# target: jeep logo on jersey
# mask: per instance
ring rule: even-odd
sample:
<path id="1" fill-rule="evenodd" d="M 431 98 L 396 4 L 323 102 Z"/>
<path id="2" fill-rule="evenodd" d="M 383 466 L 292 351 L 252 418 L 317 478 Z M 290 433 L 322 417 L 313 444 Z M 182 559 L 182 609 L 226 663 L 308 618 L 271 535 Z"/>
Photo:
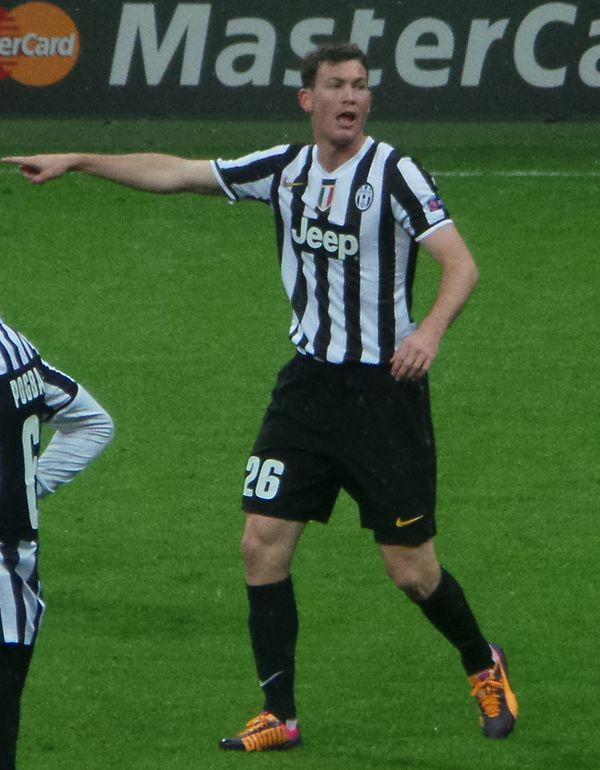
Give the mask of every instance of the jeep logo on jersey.
<path id="1" fill-rule="evenodd" d="M 301 220 L 300 231 L 292 228 L 292 238 L 294 242 L 302 246 L 306 245 L 310 251 L 315 253 L 323 250 L 328 256 L 343 260 L 358 255 L 359 245 L 358 238 L 351 234 L 330 229 L 325 231 L 316 225 L 309 226 L 310 220 L 303 216 Z"/>
<path id="2" fill-rule="evenodd" d="M 48 86 L 63 80 L 74 67 L 79 55 L 80 40 L 78 30 L 71 18 L 62 10 L 53 4 L 42 2 L 27 2 L 10 10 L 0 7 L 0 80 L 10 77 L 21 84 L 29 86 Z"/>

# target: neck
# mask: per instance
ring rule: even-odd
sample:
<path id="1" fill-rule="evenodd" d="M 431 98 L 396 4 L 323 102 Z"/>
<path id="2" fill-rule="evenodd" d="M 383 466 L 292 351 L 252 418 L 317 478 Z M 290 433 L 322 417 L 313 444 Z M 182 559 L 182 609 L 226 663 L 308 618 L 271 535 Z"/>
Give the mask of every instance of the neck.
<path id="1" fill-rule="evenodd" d="M 318 156 L 318 161 L 321 167 L 326 171 L 331 172 L 338 168 L 357 154 L 362 147 L 367 137 L 363 135 L 351 144 L 343 146 L 334 145 L 329 142 L 316 141 Z"/>

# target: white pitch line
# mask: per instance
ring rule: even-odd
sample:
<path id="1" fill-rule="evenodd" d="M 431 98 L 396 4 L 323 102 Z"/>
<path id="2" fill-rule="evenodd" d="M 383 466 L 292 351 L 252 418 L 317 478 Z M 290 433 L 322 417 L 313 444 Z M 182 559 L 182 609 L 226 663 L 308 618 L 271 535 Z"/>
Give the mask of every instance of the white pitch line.
<path id="1" fill-rule="evenodd" d="M 470 170 L 456 170 L 436 171 L 432 172 L 435 176 L 476 177 L 526 178 L 565 178 L 569 179 L 580 178 L 600 178 L 600 170 L 562 171 L 530 170 L 516 170 L 496 171 Z"/>

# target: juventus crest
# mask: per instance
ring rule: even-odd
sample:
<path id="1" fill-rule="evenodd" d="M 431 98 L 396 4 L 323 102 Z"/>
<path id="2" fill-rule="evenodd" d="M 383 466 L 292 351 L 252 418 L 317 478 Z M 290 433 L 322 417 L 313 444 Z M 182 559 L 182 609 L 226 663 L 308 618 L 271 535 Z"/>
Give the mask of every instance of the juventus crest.
<path id="1" fill-rule="evenodd" d="M 363 212 L 369 209 L 373 201 L 374 195 L 374 191 L 372 185 L 367 182 L 360 187 L 358 189 L 355 196 L 355 204 L 358 209 Z"/>

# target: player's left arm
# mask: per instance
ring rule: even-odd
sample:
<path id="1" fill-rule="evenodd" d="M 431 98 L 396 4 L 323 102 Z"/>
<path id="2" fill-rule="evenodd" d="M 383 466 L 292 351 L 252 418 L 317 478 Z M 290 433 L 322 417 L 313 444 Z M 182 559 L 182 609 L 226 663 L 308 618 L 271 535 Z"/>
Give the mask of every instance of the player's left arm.
<path id="1" fill-rule="evenodd" d="M 448 223 L 423 238 L 420 243 L 442 268 L 442 274 L 436 298 L 431 308 L 416 331 L 406 337 L 393 354 L 391 361 L 391 374 L 396 380 L 407 379 L 418 379 L 426 375 L 437 355 L 442 337 L 450 325 L 459 314 L 476 285 L 478 278 L 478 270 L 470 251 L 454 224 Z"/>

